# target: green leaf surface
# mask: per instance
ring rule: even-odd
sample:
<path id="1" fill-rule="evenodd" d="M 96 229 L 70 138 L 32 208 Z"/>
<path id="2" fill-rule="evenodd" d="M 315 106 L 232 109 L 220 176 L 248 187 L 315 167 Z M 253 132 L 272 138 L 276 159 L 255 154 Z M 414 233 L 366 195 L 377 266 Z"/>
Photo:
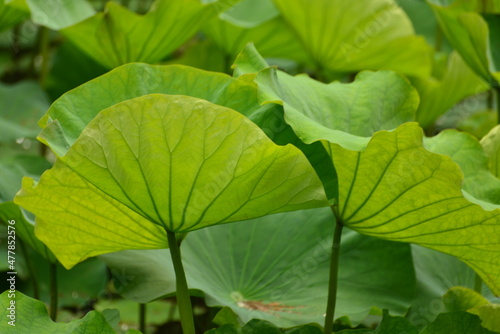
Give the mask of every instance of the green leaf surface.
<path id="1" fill-rule="evenodd" d="M 323 324 L 328 282 L 329 261 L 332 238 L 333 216 L 328 208 L 286 213 L 263 217 L 241 224 L 222 225 L 190 233 L 182 243 L 182 254 L 189 286 L 204 291 L 208 305 L 230 307 L 243 322 L 256 318 L 265 319 L 281 327 L 295 326 L 310 322 Z M 374 305 L 391 309 L 395 314 L 404 314 L 413 297 L 414 277 L 408 245 L 388 242 L 363 236 L 346 229 L 343 235 L 341 249 L 338 300 L 336 318 L 347 315 L 354 324 L 363 320 Z M 148 251 L 129 251 L 100 256 L 114 270 L 136 277 L 126 285 L 122 285 L 121 293 L 127 298 L 134 298 L 138 301 L 144 302 L 173 292 L 173 278 L 166 262 L 169 257 L 168 249 Z M 134 272 L 135 265 L 121 264 L 119 259 L 123 259 L 132 254 L 131 261 L 143 263 L 147 266 L 157 268 L 152 272 Z M 154 287 L 149 282 L 158 282 Z M 138 284 L 145 279 L 145 284 Z"/>
<path id="2" fill-rule="evenodd" d="M 408 319 L 401 317 L 396 317 L 390 316 L 386 309 L 384 313 L 382 321 L 372 334 L 417 334 L 418 330 L 409 323 Z"/>
<path id="3" fill-rule="evenodd" d="M 253 42 L 263 56 L 268 57 L 289 59 L 303 63 L 311 63 L 310 58 L 305 50 L 283 18 L 279 16 L 254 27 L 243 27 L 226 20 L 218 18 L 213 18 L 203 27 L 203 31 L 219 45 L 223 49 L 229 54 L 235 57 L 249 42 Z"/>
<path id="4" fill-rule="evenodd" d="M 446 309 L 451 312 L 458 311 L 466 311 L 477 306 L 486 305 L 491 303 L 480 294 L 474 290 L 463 287 L 453 287 L 444 294 L 442 298 L 444 302 Z"/>
<path id="5" fill-rule="evenodd" d="M 17 139 L 25 137 L 33 138 L 36 137 L 40 130 L 36 124 L 37 120 L 46 112 L 50 104 L 45 92 L 40 87 L 36 82 L 30 81 L 25 81 L 12 85 L 0 84 L 0 110 L 2 110 L 0 117 L 0 142 L 11 142 Z"/>
<path id="6" fill-rule="evenodd" d="M 422 145 L 422 131 L 414 122 L 402 125 L 392 132 L 381 131 L 375 134 L 365 149 L 361 151 L 348 150 L 337 144 L 330 144 L 330 148 L 339 179 L 339 202 L 338 213 L 345 225 L 361 233 L 390 240 L 408 242 L 422 245 L 455 256 L 473 268 L 490 287 L 495 294 L 500 294 L 500 256 L 500 210 L 493 205 L 489 211 L 465 198 L 461 188 L 463 175 L 459 167 L 449 157 L 428 152 Z"/>
<path id="7" fill-rule="evenodd" d="M 130 62 L 144 62 L 153 63 L 159 61 L 174 51 L 196 33 L 206 19 L 216 15 L 216 11 L 209 5 L 202 5 L 198 0 L 177 0 L 173 1 L 157 0 L 147 14 L 143 16 L 134 13 L 114 2 L 107 2 L 104 13 L 99 13 L 80 23 L 61 30 L 62 34 L 83 51 L 107 68 L 112 68 Z"/>
<path id="8" fill-rule="evenodd" d="M 480 76 L 490 83 L 497 70 L 491 61 L 491 55 L 490 51 L 494 48 L 490 45 L 489 36 L 489 30 L 487 22 L 479 14 L 472 11 L 474 6 L 474 1 L 470 1 L 458 0 L 452 3 L 443 3 L 438 0 L 426 0 L 431 6 L 443 32 L 449 42 L 460 54 L 466 63 Z"/>
<path id="9" fill-rule="evenodd" d="M 474 288 L 476 276 L 475 272 L 465 264 L 452 256 L 426 248 L 415 245 L 411 245 L 417 281 L 417 286 L 416 297 L 407 316 L 411 323 L 419 328 L 423 328 L 433 321 L 441 313 L 446 311 L 445 303 L 443 303 L 442 296 L 451 288 L 458 286 L 469 288 Z M 487 286 L 488 285 L 482 284 L 482 295 L 492 302 L 498 303 L 500 299 L 495 298 Z"/>
<path id="10" fill-rule="evenodd" d="M 29 176 L 38 179 L 40 174 L 50 167 L 50 163 L 43 158 L 38 156 L 19 155 L 11 157 L 4 157 L 2 162 L 0 162 L 0 180 L 2 180 L 0 187 L 0 221 L 6 225 L 13 220 L 15 221 L 14 228 L 18 237 L 33 249 L 51 262 L 55 263 L 55 257 L 40 240 L 37 239 L 34 233 L 34 218 L 17 205 L 13 203 L 14 196 L 21 187 L 21 181 L 24 176 Z"/>
<path id="11" fill-rule="evenodd" d="M 490 165 L 489 163 L 490 171 L 498 178 L 500 178 L 500 125 L 496 125 L 481 141 L 481 144 L 485 152 L 489 159 Z"/>
<path id="12" fill-rule="evenodd" d="M 489 170 L 489 160 L 477 139 L 469 134 L 455 130 L 446 130 L 441 132 L 436 136 L 424 140 L 425 146 L 429 151 L 450 156 L 454 162 L 459 165 L 464 175 L 464 180 L 462 188 L 477 199 L 491 203 L 500 205 L 500 180 L 495 177 Z"/>
<path id="13" fill-rule="evenodd" d="M 419 333 L 422 334 L 447 334 L 451 333 L 458 334 L 497 334 L 481 326 L 481 321 L 478 316 L 465 312 L 451 312 L 449 313 L 443 313 L 439 315 L 436 320 Z"/>
<path id="14" fill-rule="evenodd" d="M 3 320 L 0 324 L 0 331 L 3 333 L 29 333 L 50 334 L 86 334 L 90 333 L 97 334 L 116 334 L 101 314 L 95 311 L 91 311 L 85 315 L 83 319 L 73 321 L 69 323 L 54 323 L 50 318 L 44 303 L 26 296 L 19 291 L 16 291 L 14 299 L 9 298 L 9 291 L 7 290 L 0 295 L 0 299 L 1 309 L 0 314 Z M 7 309 L 14 300 L 15 304 L 15 328 L 7 322 L 11 320 L 9 317 L 11 311 Z"/>
<path id="15" fill-rule="evenodd" d="M 466 118 L 460 121 L 457 125 L 457 129 L 468 132 L 474 135 L 479 139 L 480 139 L 487 135 L 495 126 L 498 122 L 498 115 L 496 111 L 492 110 L 486 110 L 477 112 Z"/>
<path id="16" fill-rule="evenodd" d="M 29 16 L 29 10 L 23 0 L 16 0 L 12 1 L 4 0 L 0 0 L 0 31 L 5 30 L 19 23 Z"/>
<path id="17" fill-rule="evenodd" d="M 373 70 L 384 69 L 391 69 L 412 76 L 427 76 L 430 72 L 431 60 L 429 50 L 424 38 L 415 35 L 411 22 L 401 8 L 393 0 L 364 0 L 353 2 L 348 2 L 341 0 L 274 0 L 276 5 L 287 22 L 296 33 L 298 37 L 318 66 L 338 72 L 356 72 L 367 69 Z"/>
<path id="18" fill-rule="evenodd" d="M 426 128 L 432 125 L 436 119 L 447 111 L 457 103 L 469 96 L 481 93 L 489 89 L 488 85 L 472 71 L 462 59 L 458 53 L 453 52 L 450 56 L 442 78 L 431 77 L 423 78 L 413 78 L 412 83 L 418 90 L 420 97 L 420 104 L 417 111 L 417 120 L 422 127 Z M 440 66 L 436 63 L 435 66 Z"/>
<path id="19" fill-rule="evenodd" d="M 239 2 L 226 11 L 220 14 L 220 17 L 225 20 L 232 23 L 234 25 L 246 28 L 250 28 L 254 27 L 279 16 L 279 12 L 271 0 L 245 0 Z"/>
<path id="20" fill-rule="evenodd" d="M 249 116 L 261 109 L 257 99 L 257 92 L 255 87 L 249 83 L 220 73 L 208 72 L 183 66 L 155 66 L 144 64 L 129 64 L 120 67 L 65 94 L 54 103 L 39 123 L 43 129 L 40 135 L 40 140 L 50 146 L 55 153 L 60 156 L 64 155 L 90 121 L 102 110 L 123 101 L 148 94 L 157 93 L 193 96 L 223 106 L 233 109 L 245 115 Z"/>
<path id="21" fill-rule="evenodd" d="M 30 0 L 26 0 L 27 3 L 30 9 L 32 19 L 35 24 L 41 25 L 49 28 L 53 30 L 59 30 L 68 27 L 84 20 L 95 14 L 95 11 L 89 2 L 80 0 Z"/>
<path id="22" fill-rule="evenodd" d="M 336 82 L 325 84 L 312 79 L 305 75 L 300 75 L 293 77 L 272 67 L 259 72 L 255 80 L 259 86 L 260 100 L 265 103 L 274 102 L 283 104 L 285 111 L 285 120 L 305 143 L 311 143 L 323 139 L 341 143 L 354 149 L 363 147 L 372 134 L 380 130 L 389 130 L 397 127 L 401 123 L 413 120 L 419 99 L 416 91 L 405 78 L 391 71 L 370 72 L 366 71 L 359 74 L 353 83 L 347 84 Z"/>
<path id="23" fill-rule="evenodd" d="M 482 321 L 482 326 L 487 329 L 495 332 L 496 333 L 500 333 L 500 304 L 489 304 L 485 305 L 481 305 L 471 309 L 467 312 L 478 315 Z"/>
<path id="24" fill-rule="evenodd" d="M 328 205 L 321 183 L 308 161 L 298 149 L 290 145 L 284 147 L 273 144 L 256 125 L 237 112 L 202 100 L 184 96 L 154 94 L 126 101 L 101 112 L 85 129 L 66 156 L 57 160 L 53 169 L 45 173 L 36 187 L 31 179 L 24 179 L 23 188 L 15 201 L 37 216 L 37 236 L 48 245 L 61 262 L 68 268 L 90 256 L 126 249 L 153 249 L 166 247 L 165 229 L 181 233 L 212 225 L 248 219 L 274 213 Z"/>

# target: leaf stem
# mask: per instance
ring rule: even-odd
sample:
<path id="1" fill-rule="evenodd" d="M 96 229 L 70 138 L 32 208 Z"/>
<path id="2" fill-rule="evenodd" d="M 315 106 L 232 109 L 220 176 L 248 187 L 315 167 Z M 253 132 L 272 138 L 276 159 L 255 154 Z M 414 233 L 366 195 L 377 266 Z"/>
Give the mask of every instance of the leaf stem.
<path id="1" fill-rule="evenodd" d="M 324 334 L 331 334 L 333 330 L 333 326 L 336 302 L 337 297 L 338 275 L 339 263 L 340 247 L 341 237 L 343 226 L 341 220 L 338 216 L 335 206 L 331 206 L 332 211 L 334 214 L 336 223 L 333 238 L 331 260 L 330 265 L 329 282 L 329 286 L 327 302 L 327 306 L 324 330 Z"/>
<path id="2" fill-rule="evenodd" d="M 493 89 L 496 94 L 496 101 L 497 117 L 497 123 L 500 124 L 500 83 L 497 83 L 499 82 L 495 80 L 492 85 Z"/>
<path id="3" fill-rule="evenodd" d="M 50 318 L 55 322 L 57 318 L 58 302 L 58 297 L 57 276 L 57 265 L 58 264 L 50 263 Z"/>
<path id="4" fill-rule="evenodd" d="M 182 263 L 180 250 L 175 233 L 167 230 L 167 235 L 171 256 L 173 263 L 176 279 L 176 290 L 177 302 L 179 309 L 183 334 L 195 334 L 194 318 L 191 303 L 190 296 Z"/>
<path id="5" fill-rule="evenodd" d="M 139 303 L 139 329 L 142 333 L 146 333 L 146 310 L 147 304 L 143 303 Z"/>
<path id="6" fill-rule="evenodd" d="M 33 293 L 34 298 L 38 300 L 40 299 L 39 290 L 39 286 L 34 267 L 28 252 L 28 248 L 26 246 L 24 242 L 23 242 L 18 241 L 19 244 L 27 264 L 28 269 L 30 277 L 33 283 Z"/>

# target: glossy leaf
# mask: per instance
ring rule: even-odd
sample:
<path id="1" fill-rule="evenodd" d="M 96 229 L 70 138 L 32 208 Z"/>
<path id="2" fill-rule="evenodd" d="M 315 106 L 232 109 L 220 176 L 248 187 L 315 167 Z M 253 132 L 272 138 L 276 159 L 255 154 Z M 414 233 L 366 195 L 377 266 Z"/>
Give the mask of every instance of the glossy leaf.
<path id="1" fill-rule="evenodd" d="M 481 93 L 489 89 L 488 85 L 471 70 L 468 67 L 461 58 L 458 53 L 453 52 L 450 56 L 442 78 L 429 77 L 427 78 L 414 78 L 412 82 L 418 90 L 420 97 L 420 104 L 417 111 L 417 115 L 416 119 L 422 127 L 426 128 L 432 125 L 436 119 L 447 111 L 457 103 L 469 96 Z"/>
<path id="2" fill-rule="evenodd" d="M 153 94 L 123 102 L 100 113 L 86 128 L 65 157 L 58 159 L 53 169 L 45 173 L 36 187 L 31 179 L 24 179 L 22 192 L 16 197 L 16 202 L 37 215 L 37 235 L 56 255 L 62 264 L 68 268 L 88 257 L 118 250 L 166 248 L 166 231 L 186 232 L 212 225 L 247 219 L 274 213 L 328 205 L 321 183 L 307 160 L 298 149 L 290 145 L 283 147 L 273 144 L 257 126 L 237 112 L 202 100 L 188 97 Z"/>
<path id="3" fill-rule="evenodd" d="M 12 85 L 0 84 L 0 108 L 2 112 L 0 116 L 0 142 L 11 142 L 24 137 L 35 138 L 40 130 L 36 125 L 36 121 L 46 112 L 50 104 L 45 92 L 40 87 L 36 82 L 30 81 L 25 81 Z M 26 98 L 28 96 L 31 98 Z"/>
<path id="4" fill-rule="evenodd" d="M 84 52 L 106 67 L 111 68 L 130 62 L 146 62 L 153 63 L 159 61 L 174 51 L 192 36 L 210 16 L 214 16 L 216 12 L 211 5 L 202 5 L 198 0 L 177 0 L 173 1 L 157 0 L 150 11 L 144 16 L 138 15 L 119 5 L 114 2 L 108 2 L 104 13 L 99 13 L 80 23 L 61 30 L 61 33 Z"/>
<path id="5" fill-rule="evenodd" d="M 490 165 L 490 171 L 498 178 L 500 178 L 500 126 L 496 126 L 481 140 L 481 144 L 485 152 L 489 158 Z"/>
<path id="6" fill-rule="evenodd" d="M 63 334 L 84 334 L 88 333 L 103 334 L 115 334 L 115 332 L 100 313 L 92 310 L 81 319 L 75 320 L 69 323 L 54 323 L 49 317 L 46 306 L 43 302 L 31 298 L 18 291 L 15 294 L 15 299 L 9 298 L 9 291 L 7 290 L 0 295 L 0 303 L 2 306 L 0 314 L 4 321 L 0 322 L 0 331 L 3 333 L 11 333 L 13 329 L 17 333 L 31 333 L 50 334 L 54 333 Z M 12 301 L 15 301 L 15 328 L 7 323 L 11 312 L 7 309 Z"/>
<path id="7" fill-rule="evenodd" d="M 427 76 L 430 72 L 430 54 L 424 38 L 416 36 L 410 21 L 402 9 L 392 0 L 364 0 L 353 3 L 340 0 L 274 0 L 275 4 L 314 60 L 320 67 L 339 72 L 356 72 L 367 69 L 391 69 L 412 76 Z"/>
<path id="8" fill-rule="evenodd" d="M 212 306 L 229 306 L 244 323 L 254 318 L 264 319 L 282 327 L 294 326 L 310 322 L 323 323 L 328 275 L 333 225 L 333 215 L 328 208 L 265 216 L 242 224 L 222 225 L 190 233 L 182 243 L 182 254 L 189 286 L 204 292 L 208 304 Z M 345 229 L 341 248 L 338 299 L 336 318 L 347 315 L 355 325 L 364 319 L 373 306 L 390 309 L 397 314 L 404 314 L 413 297 L 413 272 L 408 245 L 393 243 L 366 237 Z M 135 278 L 120 286 L 120 291 L 126 297 L 141 302 L 145 302 L 173 292 L 173 278 L 168 265 L 163 264 L 169 257 L 168 249 L 147 251 L 128 251 L 100 256 L 113 269 Z M 152 272 L 134 272 L 137 265 L 120 264 L 119 260 L 127 257 L 146 266 L 157 268 Z M 149 282 L 157 282 L 153 287 Z"/>
<path id="9" fill-rule="evenodd" d="M 155 66 L 144 64 L 128 64 L 118 68 L 75 89 L 66 93 L 54 103 L 39 123 L 43 129 L 40 135 L 40 140 L 50 146 L 55 153 L 60 156 L 64 155 L 90 121 L 102 110 L 120 102 L 147 94 L 158 93 L 193 96 L 223 106 L 233 109 L 247 116 L 257 112 L 261 109 L 257 99 L 257 92 L 255 87 L 249 83 L 220 73 L 208 72 L 178 65 L 168 66 Z"/>

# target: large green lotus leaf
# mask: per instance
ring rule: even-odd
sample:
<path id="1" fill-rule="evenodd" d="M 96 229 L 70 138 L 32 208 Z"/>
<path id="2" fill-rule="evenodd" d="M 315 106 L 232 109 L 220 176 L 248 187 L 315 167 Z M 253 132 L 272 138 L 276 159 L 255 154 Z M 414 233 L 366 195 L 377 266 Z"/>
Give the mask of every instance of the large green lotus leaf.
<path id="1" fill-rule="evenodd" d="M 375 134 L 365 149 L 360 151 L 349 150 L 337 144 L 329 144 L 339 181 L 339 197 L 338 214 L 343 224 L 361 233 L 390 240 L 414 243 L 455 256 L 473 268 L 490 287 L 495 294 L 500 294 L 500 213 L 499 206 L 491 204 L 487 209 L 468 200 L 471 196 L 462 192 L 461 186 L 463 175 L 459 166 L 452 161 L 450 157 L 429 152 L 422 145 L 423 132 L 414 122 L 402 125 L 392 132 L 381 131 Z"/>
<path id="2" fill-rule="evenodd" d="M 29 16 L 29 10 L 24 0 L 0 0 L 0 31 L 7 29 L 19 23 Z"/>
<path id="3" fill-rule="evenodd" d="M 291 29 L 287 25 L 283 18 L 279 16 L 253 27 L 242 27 L 220 18 L 215 18 L 211 20 L 204 26 L 203 31 L 209 36 L 223 49 L 232 56 L 236 56 L 245 46 L 248 42 L 253 42 L 264 57 L 283 58 L 290 59 L 304 63 L 310 63 L 309 57 Z"/>
<path id="4" fill-rule="evenodd" d="M 324 139 L 342 143 L 354 149 L 364 147 L 369 137 L 376 131 L 393 129 L 402 123 L 413 120 L 419 99 L 416 91 L 405 78 L 396 73 L 389 71 L 381 71 L 375 72 L 365 71 L 359 74 L 354 82 L 347 84 L 336 82 L 325 84 L 312 79 L 305 75 L 299 75 L 294 77 L 273 68 L 269 68 L 259 72 L 255 80 L 259 86 L 260 100 L 265 103 L 271 102 L 283 104 L 285 111 L 285 119 L 304 142 L 309 143 Z"/>
<path id="5" fill-rule="evenodd" d="M 284 213 L 258 218 L 243 224 L 222 225 L 190 233 L 182 243 L 182 255 L 190 288 L 204 291 L 208 305 L 229 306 L 245 322 L 253 318 L 266 319 L 282 327 L 292 326 L 309 322 L 323 323 L 326 301 L 326 295 L 334 218 L 329 208 Z M 410 251 L 407 244 L 389 242 L 364 236 L 345 228 L 342 238 L 338 296 L 336 318 L 347 315 L 353 323 L 358 323 L 366 317 L 372 306 L 387 308 L 397 314 L 404 314 L 411 303 L 414 289 L 414 275 Z M 151 250 L 147 251 L 128 251 L 100 256 L 121 276 L 120 293 L 139 302 L 146 302 L 173 292 L 174 286 L 168 250 Z M 141 267 L 155 268 L 152 272 L 147 270 L 135 271 L 141 262 Z M 132 263 L 119 261 L 130 257 Z"/>
<path id="6" fill-rule="evenodd" d="M 104 13 L 98 13 L 82 22 L 61 30 L 61 33 L 84 52 L 106 67 L 110 69 L 122 64 L 138 61 L 152 63 L 159 61 L 174 51 L 194 34 L 209 17 L 216 15 L 216 11 L 209 5 L 204 5 L 196 0 L 157 0 L 147 14 L 143 16 L 134 13 L 114 2 L 107 2 Z"/>
<path id="7" fill-rule="evenodd" d="M 490 161 L 490 171 L 498 178 L 500 178 L 500 125 L 494 128 L 481 140 L 481 144 Z"/>
<path id="8" fill-rule="evenodd" d="M 487 22 L 477 13 L 473 11 L 475 6 L 475 1 L 461 0 L 457 0 L 452 3 L 448 1 L 444 3 L 439 0 L 427 0 L 433 9 L 435 15 L 447 39 L 454 48 L 459 52 L 466 63 L 479 75 L 489 83 L 492 79 L 492 74 L 498 80 L 500 77 L 495 68 L 491 58 L 491 51 L 495 47 L 490 45 L 489 36 L 490 34 Z"/>
<path id="9" fill-rule="evenodd" d="M 430 50 L 423 37 L 415 35 L 411 22 L 402 9 L 398 7 L 394 0 L 364 0 L 353 2 L 338 0 L 273 0 L 287 22 L 294 30 L 305 47 L 318 65 L 327 69 L 339 72 L 356 72 L 366 69 L 391 69 L 412 76 L 427 76 L 430 72 L 431 63 Z"/>
<path id="10" fill-rule="evenodd" d="M 43 129 L 39 139 L 51 147 L 54 152 L 60 156 L 64 155 L 89 122 L 102 110 L 122 101 L 148 94 L 158 93 L 193 96 L 233 109 L 248 116 L 261 109 L 258 102 L 256 88 L 251 84 L 242 80 L 236 79 L 224 74 L 204 71 L 184 66 L 156 66 L 144 64 L 126 64 L 65 94 L 52 105 L 44 117 L 40 120 L 39 124 Z"/>
<path id="11" fill-rule="evenodd" d="M 453 52 L 449 58 L 446 70 L 442 78 L 436 78 L 432 76 L 425 78 L 413 78 L 412 83 L 418 90 L 420 97 L 420 104 L 417 111 L 417 115 L 416 119 L 423 128 L 431 126 L 436 120 L 436 119 L 447 111 L 457 103 L 469 96 L 481 93 L 489 89 L 488 85 L 473 72 L 462 59 L 458 53 Z"/>
<path id="12" fill-rule="evenodd" d="M 115 334 L 115 332 L 107 322 L 103 315 L 95 311 L 91 311 L 85 315 L 84 319 L 75 320 L 69 323 L 54 323 L 49 317 L 46 306 L 43 302 L 31 298 L 18 291 L 15 292 L 15 299 L 9 298 L 9 291 L 7 290 L 0 295 L 0 300 L 1 310 L 0 314 L 3 320 L 0 324 L 0 331 L 3 333 L 23 333 L 56 334 L 86 334 L 90 333 L 97 334 Z M 11 320 L 9 317 L 11 311 L 6 308 L 10 307 L 12 301 L 15 301 L 15 328 L 7 322 Z"/>
<path id="13" fill-rule="evenodd" d="M 23 188 L 16 198 L 16 203 L 37 215 L 37 235 L 56 255 L 62 264 L 68 268 L 90 256 L 126 249 L 150 249 L 166 247 L 165 229 L 180 233 L 216 224 L 248 219 L 274 213 L 328 205 L 321 182 L 303 154 L 293 146 L 277 146 L 250 120 L 233 110 L 191 97 L 153 94 L 122 102 L 100 113 L 85 129 L 82 134 L 65 156 L 56 161 L 54 168 L 43 174 L 37 186 L 30 178 L 23 181 Z"/>
<path id="14" fill-rule="evenodd" d="M 436 136 L 424 139 L 425 147 L 432 152 L 447 155 L 451 157 L 453 161 L 459 165 L 464 175 L 464 180 L 462 188 L 477 199 L 495 204 L 500 204 L 500 180 L 495 177 L 489 170 L 489 160 L 477 139 L 473 136 L 467 133 L 454 130 L 446 130 L 441 132 Z"/>
<path id="15" fill-rule="evenodd" d="M 31 12 L 32 19 L 35 24 L 42 25 L 54 30 L 59 30 L 70 26 L 86 19 L 95 14 L 95 11 L 89 2 L 81 0 L 74 1 L 46 0 L 26 0 Z"/>
<path id="16" fill-rule="evenodd" d="M 46 112 L 50 105 L 48 98 L 45 93 L 36 82 L 28 81 L 24 81 L 13 85 L 0 84 L 0 108 L 1 112 L 0 119 L 0 142 L 10 142 L 23 137 L 35 138 L 39 132 L 39 128 L 36 125 L 36 121 Z"/>

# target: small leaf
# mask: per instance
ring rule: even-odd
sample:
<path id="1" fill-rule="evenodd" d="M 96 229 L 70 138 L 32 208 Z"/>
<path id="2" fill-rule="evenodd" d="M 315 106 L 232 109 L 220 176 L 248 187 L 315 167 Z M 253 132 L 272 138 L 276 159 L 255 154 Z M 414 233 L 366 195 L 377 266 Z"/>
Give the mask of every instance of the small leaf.
<path id="1" fill-rule="evenodd" d="M 468 310 L 469 313 L 475 314 L 479 316 L 482 321 L 481 325 L 485 328 L 492 331 L 496 333 L 500 333 L 500 304 L 487 304 L 485 305 L 480 305 Z"/>
<path id="2" fill-rule="evenodd" d="M 156 94 L 125 101 L 102 112 L 88 125 L 65 157 L 58 159 L 52 169 L 44 174 L 36 187 L 31 179 L 24 179 L 23 188 L 15 201 L 37 216 L 37 235 L 54 253 L 65 267 L 69 268 L 88 257 L 120 250 L 166 248 L 165 229 L 181 233 L 217 224 L 248 219 L 274 213 L 329 205 L 318 177 L 307 160 L 298 149 L 290 145 L 283 147 L 273 144 L 256 125 L 237 112 L 205 101 L 189 97 Z"/>
<path id="3" fill-rule="evenodd" d="M 277 327 L 271 323 L 267 321 L 258 319 L 253 319 L 243 326 L 242 330 L 242 334 L 282 334 L 282 331 Z"/>
<path id="4" fill-rule="evenodd" d="M 407 318 L 400 317 L 396 317 L 390 316 L 387 310 L 384 310 L 383 318 L 382 321 L 372 334 L 418 334 L 418 330 L 411 325 Z"/>
<path id="5" fill-rule="evenodd" d="M 0 295 L 0 303 L 2 306 L 0 313 L 2 320 L 0 323 L 0 331 L 3 333 L 10 333 L 14 328 L 16 333 L 29 333 L 50 334 L 54 333 L 63 334 L 85 334 L 89 333 L 102 334 L 115 334 L 115 332 L 100 313 L 96 311 L 91 311 L 85 315 L 83 319 L 73 321 L 69 323 L 54 323 L 48 315 L 47 309 L 44 303 L 26 296 L 19 291 L 15 291 L 15 298 L 10 298 L 8 289 Z M 9 317 L 12 313 L 8 308 L 14 306 L 15 310 L 15 314 L 14 318 Z M 14 319 L 15 327 L 8 323 Z"/>

